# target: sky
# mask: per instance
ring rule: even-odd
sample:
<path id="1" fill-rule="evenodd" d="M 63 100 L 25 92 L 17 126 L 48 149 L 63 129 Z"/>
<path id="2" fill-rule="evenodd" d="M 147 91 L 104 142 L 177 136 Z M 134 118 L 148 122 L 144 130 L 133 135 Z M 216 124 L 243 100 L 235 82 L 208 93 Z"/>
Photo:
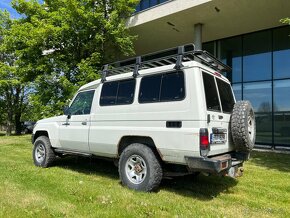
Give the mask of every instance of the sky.
<path id="1" fill-rule="evenodd" d="M 21 16 L 12 8 L 11 4 L 11 0 L 0 0 L 0 8 L 2 11 L 6 9 L 10 14 L 11 18 L 18 18 Z"/>

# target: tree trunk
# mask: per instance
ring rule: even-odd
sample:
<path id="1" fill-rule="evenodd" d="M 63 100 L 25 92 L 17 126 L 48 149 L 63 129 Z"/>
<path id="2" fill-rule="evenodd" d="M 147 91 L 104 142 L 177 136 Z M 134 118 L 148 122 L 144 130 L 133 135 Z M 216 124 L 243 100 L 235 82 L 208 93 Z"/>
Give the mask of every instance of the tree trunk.
<path id="1" fill-rule="evenodd" d="M 6 109 L 7 113 L 6 128 L 6 135 L 9 136 L 12 134 L 13 122 L 13 118 L 12 101 L 12 93 L 9 91 L 12 91 L 8 88 L 6 88 Z"/>
<path id="2" fill-rule="evenodd" d="M 12 134 L 13 122 L 13 113 L 10 111 L 8 111 L 7 116 L 7 125 L 6 132 L 6 136 L 10 136 Z"/>
<path id="3" fill-rule="evenodd" d="M 22 100 L 21 96 L 22 92 L 21 86 L 17 86 L 15 90 L 16 91 L 15 95 L 14 104 L 14 110 L 15 114 L 14 115 L 15 127 L 15 131 L 16 135 L 20 135 L 22 130 L 21 121 L 20 123 L 22 111 Z"/>
<path id="4" fill-rule="evenodd" d="M 15 134 L 17 135 L 21 135 L 22 131 L 22 126 L 20 121 L 21 119 L 21 113 L 16 113 L 15 116 Z"/>

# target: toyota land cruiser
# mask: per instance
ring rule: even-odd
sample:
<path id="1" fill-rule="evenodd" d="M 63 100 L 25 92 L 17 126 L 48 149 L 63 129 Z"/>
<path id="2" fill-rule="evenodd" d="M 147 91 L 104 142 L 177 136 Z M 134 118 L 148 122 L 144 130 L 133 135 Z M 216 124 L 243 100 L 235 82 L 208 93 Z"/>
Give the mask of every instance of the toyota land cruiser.
<path id="1" fill-rule="evenodd" d="M 214 174 L 236 176 L 238 170 L 249 157 L 249 154 L 255 143 L 255 119 L 252 105 L 247 101 L 236 101 L 229 81 L 221 73 L 232 70 L 205 51 L 197 51 L 192 44 L 166 50 L 107 65 L 103 67 L 101 79 L 89 83 L 81 87 L 76 94 L 64 115 L 41 120 L 34 127 L 32 139 L 34 165 L 41 167 L 49 167 L 54 161 L 57 156 L 70 155 L 80 155 L 106 157 L 118 161 L 119 174 L 122 184 L 130 188 L 143 191 L 151 191 L 157 189 L 166 171 L 180 169 L 180 173 L 193 173 L 200 172 Z"/>

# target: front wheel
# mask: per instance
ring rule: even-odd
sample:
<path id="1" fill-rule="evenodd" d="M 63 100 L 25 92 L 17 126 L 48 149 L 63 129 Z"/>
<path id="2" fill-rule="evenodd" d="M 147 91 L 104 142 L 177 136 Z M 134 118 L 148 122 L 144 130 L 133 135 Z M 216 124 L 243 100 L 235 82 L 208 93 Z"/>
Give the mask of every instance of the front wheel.
<path id="1" fill-rule="evenodd" d="M 37 166 L 45 168 L 51 166 L 54 161 L 56 158 L 56 156 L 51 146 L 51 144 L 49 138 L 45 136 L 40 136 L 35 140 L 34 145 L 33 152 L 33 156 L 34 164 Z"/>
<path id="2" fill-rule="evenodd" d="M 119 173 L 122 184 L 132 189 L 136 190 L 149 192 L 157 189 L 161 181 L 163 173 L 162 168 L 160 162 L 157 158 L 153 151 L 148 147 L 142 144 L 134 143 L 136 144 L 129 145 L 122 153 L 119 162 Z"/>

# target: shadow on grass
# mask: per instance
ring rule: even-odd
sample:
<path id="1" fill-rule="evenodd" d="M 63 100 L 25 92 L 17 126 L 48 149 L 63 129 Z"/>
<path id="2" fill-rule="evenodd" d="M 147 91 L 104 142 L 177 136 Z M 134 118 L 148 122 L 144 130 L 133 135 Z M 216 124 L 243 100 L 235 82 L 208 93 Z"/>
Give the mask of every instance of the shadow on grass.
<path id="1" fill-rule="evenodd" d="M 162 182 L 160 188 L 173 192 L 177 194 L 182 195 L 187 197 L 196 198 L 200 200 L 207 201 L 211 200 L 218 196 L 221 193 L 229 193 L 229 188 L 234 186 L 237 184 L 237 180 L 229 177 L 211 176 L 198 175 L 200 176 L 187 175 L 189 176 L 177 177 L 171 180 L 165 179 Z"/>
<path id="2" fill-rule="evenodd" d="M 112 161 L 94 158 L 95 157 L 86 157 L 70 156 L 68 157 L 56 159 L 55 166 L 64 168 L 79 172 L 80 173 L 94 175 L 99 175 L 107 177 L 114 179 L 119 179 L 118 170 L 118 168 L 114 165 Z"/>
<path id="3" fill-rule="evenodd" d="M 289 154 L 285 154 L 268 152 L 259 152 L 255 151 L 257 152 L 252 152 L 250 160 L 250 162 L 254 164 L 255 165 L 262 167 L 265 167 L 269 169 L 273 169 L 285 172 L 290 172 L 290 156 Z"/>
<path id="4" fill-rule="evenodd" d="M 237 184 L 237 180 L 227 177 L 209 176 L 209 177 L 201 175 L 197 176 L 189 175 L 190 176 L 175 177 L 171 179 L 163 179 L 160 186 L 159 190 L 166 190 L 181 195 L 202 200 L 210 200 L 216 197 L 221 193 L 227 193 L 229 189 Z M 119 180 L 118 168 L 114 165 L 112 161 L 98 159 L 96 158 L 72 157 L 67 157 L 56 160 L 55 166 L 76 171 L 81 173 L 108 177 L 117 180 Z"/>

